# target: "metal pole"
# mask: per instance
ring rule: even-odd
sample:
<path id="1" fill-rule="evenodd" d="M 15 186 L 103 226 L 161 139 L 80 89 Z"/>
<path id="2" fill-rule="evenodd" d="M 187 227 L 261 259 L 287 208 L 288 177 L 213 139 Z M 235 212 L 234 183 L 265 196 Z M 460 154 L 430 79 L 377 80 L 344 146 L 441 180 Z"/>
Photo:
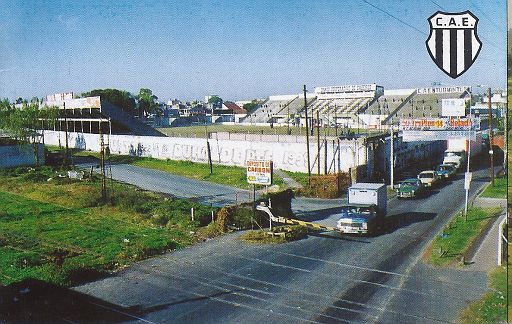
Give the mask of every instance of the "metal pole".
<path id="1" fill-rule="evenodd" d="M 470 125 L 468 131 L 468 144 L 467 165 L 467 173 L 466 171 L 467 176 L 469 176 L 470 168 L 471 146 L 471 127 L 472 129 L 471 119 L 472 115 L 471 114 L 471 95 L 470 93 L 469 108 L 469 113 Z M 468 204 L 469 192 L 469 183 L 466 187 L 466 183 L 465 184 L 466 189 L 465 196 L 465 210 L 464 208 L 465 221 L 467 221 Z M 466 182 L 466 178 L 465 181 Z"/>
<path id="2" fill-rule="evenodd" d="M 491 89 L 489 86 L 488 91 L 488 100 L 489 120 L 489 138 L 490 148 L 489 152 L 490 156 L 490 164 L 491 182 L 491 186 L 494 187 L 494 170 L 493 161 L 494 163 L 493 154 L 493 143 L 492 145 L 493 139 L 493 116 L 491 100 Z"/>
<path id="3" fill-rule="evenodd" d="M 253 215 L 251 221 L 251 229 L 254 229 L 253 225 L 256 217 L 256 205 L 255 192 L 256 194 L 255 184 L 253 184 Z"/>
<path id="4" fill-rule="evenodd" d="M 304 101 L 305 116 L 306 122 L 306 150 L 307 158 L 308 178 L 308 185 L 310 185 L 311 172 L 310 163 L 309 141 L 309 136 L 308 117 L 306 91 L 306 85 L 303 85 Z"/>

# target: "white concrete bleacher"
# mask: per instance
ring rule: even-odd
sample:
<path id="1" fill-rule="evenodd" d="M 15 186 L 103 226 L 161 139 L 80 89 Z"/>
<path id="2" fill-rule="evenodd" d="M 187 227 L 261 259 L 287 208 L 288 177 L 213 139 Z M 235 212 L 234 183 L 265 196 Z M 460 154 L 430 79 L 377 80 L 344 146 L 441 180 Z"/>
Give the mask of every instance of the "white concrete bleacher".
<path id="1" fill-rule="evenodd" d="M 398 123 L 400 118 L 437 118 L 441 116 L 442 106 L 442 99 L 461 98 L 465 96 L 465 92 L 456 92 L 452 93 L 438 93 L 416 94 L 399 110 L 393 114 L 391 119 L 394 124 Z"/>

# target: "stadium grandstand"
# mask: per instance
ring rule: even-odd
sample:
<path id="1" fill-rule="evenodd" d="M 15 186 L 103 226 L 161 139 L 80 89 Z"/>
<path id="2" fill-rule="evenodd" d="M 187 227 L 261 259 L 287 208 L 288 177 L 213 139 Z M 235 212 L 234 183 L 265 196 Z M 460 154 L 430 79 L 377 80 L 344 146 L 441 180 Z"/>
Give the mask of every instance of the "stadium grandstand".
<path id="1" fill-rule="evenodd" d="M 347 127 L 354 127 L 362 122 L 358 115 L 368 109 L 384 92 L 384 88 L 375 84 L 367 84 L 365 85 L 346 85 L 340 86 L 318 87 L 315 88 L 316 99 L 312 104 L 308 106 L 308 114 L 311 118 L 316 119 L 317 114 L 324 123 L 343 125 Z M 305 113 L 301 111 L 301 124 L 305 124 Z"/>
<path id="2" fill-rule="evenodd" d="M 471 88 L 463 86 L 457 86 L 455 87 L 438 87 L 420 88 L 416 89 L 412 96 L 403 102 L 394 112 L 392 110 L 383 123 L 389 124 L 398 124 L 400 119 L 405 118 L 437 118 L 441 116 L 442 106 L 442 99 L 465 98 L 469 99 Z"/>
<path id="3" fill-rule="evenodd" d="M 293 120 L 292 116 L 298 114 L 304 107 L 304 100 L 302 94 L 297 94 L 295 95 L 279 95 L 271 96 L 266 100 L 254 111 L 245 117 L 242 121 L 244 123 L 254 124 L 259 123 L 268 123 L 287 124 L 289 118 Z M 307 104 L 310 105 L 316 98 L 315 94 L 307 93 L 306 97 L 307 99 Z"/>
<path id="4" fill-rule="evenodd" d="M 440 117 L 441 111 L 442 99 L 453 98 L 468 98 L 472 88 L 466 86 L 413 88 L 414 89 L 392 89 L 388 90 L 376 84 L 365 84 L 322 87 L 316 87 L 313 93 L 307 93 L 307 100 L 308 118 L 316 120 L 317 112 L 322 124 L 331 126 L 335 125 L 354 128 L 356 127 L 379 128 L 384 125 L 394 123 L 396 126 L 401 118 L 407 118 Z M 276 124 L 280 125 L 287 124 L 289 119 L 291 125 L 305 125 L 304 99 L 302 94 L 295 95 L 283 95 L 271 96 L 257 109 L 243 119 L 243 123 L 262 124 Z"/>
<path id="5" fill-rule="evenodd" d="M 118 107 L 97 96 L 81 98 L 74 98 L 74 94 L 71 92 L 67 93 L 53 94 L 45 97 L 42 104 L 43 109 L 47 106 L 57 107 L 59 111 L 57 122 L 51 130 L 87 133 L 94 133 L 98 134 L 100 131 L 105 134 L 123 134 L 140 135 L 163 136 L 164 135 L 145 123 L 127 113 Z"/>

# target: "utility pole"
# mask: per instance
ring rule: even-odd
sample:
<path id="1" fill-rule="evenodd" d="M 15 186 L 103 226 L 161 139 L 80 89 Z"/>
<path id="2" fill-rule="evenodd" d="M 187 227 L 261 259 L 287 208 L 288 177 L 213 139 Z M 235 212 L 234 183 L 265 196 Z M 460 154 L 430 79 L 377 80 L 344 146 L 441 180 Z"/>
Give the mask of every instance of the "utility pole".
<path id="1" fill-rule="evenodd" d="M 67 168 L 68 164 L 68 156 L 69 152 L 68 141 L 68 130 L 67 115 L 67 111 L 65 102 L 63 102 L 64 113 L 65 125 L 65 152 L 64 163 Z"/>
<path id="2" fill-rule="evenodd" d="M 492 144 L 493 140 L 493 116 L 491 98 L 491 89 L 489 86 L 488 91 L 488 100 L 489 120 L 489 139 L 490 147 L 489 151 L 490 157 L 490 164 L 491 182 L 491 186 L 494 187 L 494 171 L 493 146 Z"/>
<path id="3" fill-rule="evenodd" d="M 337 106 L 336 103 L 334 107 L 335 117 L 335 134 L 337 138 L 338 136 L 338 132 L 337 117 Z"/>
<path id="4" fill-rule="evenodd" d="M 320 142 L 320 129 L 319 114 L 319 110 L 317 109 L 316 119 L 317 135 L 317 166 L 318 174 L 319 176 L 321 171 L 320 160 L 321 151 Z"/>
<path id="5" fill-rule="evenodd" d="M 306 146 L 308 175 L 308 185 L 310 185 L 311 172 L 310 165 L 310 161 L 309 142 L 309 134 L 308 117 L 307 106 L 306 89 L 306 85 L 303 85 L 304 101 L 305 116 L 306 122 Z"/>
<path id="6" fill-rule="evenodd" d="M 328 155 L 327 148 L 327 140 L 325 136 L 324 138 L 324 174 L 327 175 L 328 173 L 328 166 L 327 159 Z"/>
<path id="7" fill-rule="evenodd" d="M 105 158 L 104 139 L 101 124 L 101 116 L 100 118 L 99 127 L 100 147 L 100 157 L 101 177 L 101 185 L 102 201 L 106 203 L 106 195 L 107 197 L 106 188 L 106 184 L 105 163 Z"/>
<path id="8" fill-rule="evenodd" d="M 391 131 L 390 150 L 390 182 L 391 188 L 393 188 L 394 180 L 394 140 L 393 125 L 391 125 Z"/>
<path id="9" fill-rule="evenodd" d="M 287 107 L 287 135 L 290 135 L 290 104 L 288 104 Z"/>

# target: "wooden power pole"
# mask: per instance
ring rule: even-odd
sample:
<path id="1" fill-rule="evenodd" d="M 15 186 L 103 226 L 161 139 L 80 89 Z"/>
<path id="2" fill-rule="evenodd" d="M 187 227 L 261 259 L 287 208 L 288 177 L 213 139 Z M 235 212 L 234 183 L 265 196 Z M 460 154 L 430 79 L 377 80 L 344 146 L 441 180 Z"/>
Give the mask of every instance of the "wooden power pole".
<path id="1" fill-rule="evenodd" d="M 307 158 L 308 178 L 308 184 L 310 184 L 311 173 L 310 162 L 309 142 L 309 128 L 308 124 L 309 124 L 308 116 L 308 112 L 306 92 L 306 85 L 303 85 L 304 103 L 305 114 L 306 124 L 306 150 Z"/>

